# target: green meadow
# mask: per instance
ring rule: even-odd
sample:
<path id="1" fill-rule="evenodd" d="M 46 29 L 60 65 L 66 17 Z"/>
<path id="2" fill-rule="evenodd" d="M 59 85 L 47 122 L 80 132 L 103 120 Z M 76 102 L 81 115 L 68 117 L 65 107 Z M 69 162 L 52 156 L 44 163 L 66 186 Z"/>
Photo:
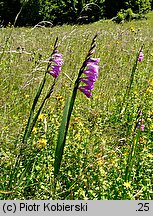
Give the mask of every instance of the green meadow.
<path id="1" fill-rule="evenodd" d="M 103 20 L 87 25 L 66 25 L 49 28 L 15 28 L 10 26 L 0 29 L 0 129 L 1 133 L 0 138 L 0 167 L 1 171 L 0 186 L 0 199 L 56 199 L 83 200 L 87 199 L 94 200 L 153 200 L 153 171 L 152 167 L 153 161 L 153 12 L 147 14 L 147 19 L 120 24 L 116 24 L 110 20 Z M 54 162 L 56 145 L 66 99 L 71 95 L 79 70 L 89 50 L 92 39 L 97 34 L 95 53 L 91 57 L 100 58 L 99 78 L 95 83 L 92 97 L 88 98 L 78 90 L 71 118 L 56 188 L 54 186 Z M 58 53 L 62 53 L 64 62 L 52 95 L 46 102 L 27 143 L 24 147 L 22 141 L 30 111 L 37 89 L 44 75 L 49 57 L 53 49 L 54 43 L 57 35 L 59 39 Z M 49 87 L 53 82 L 53 77 L 47 73 L 47 80 L 40 99 L 44 97 Z M 141 47 L 144 55 L 143 62 L 136 61 Z M 143 132 L 137 124 L 142 122 L 145 127 Z M 19 154 L 22 147 L 22 154 Z M 40 103 L 38 100 L 38 108 Z"/>

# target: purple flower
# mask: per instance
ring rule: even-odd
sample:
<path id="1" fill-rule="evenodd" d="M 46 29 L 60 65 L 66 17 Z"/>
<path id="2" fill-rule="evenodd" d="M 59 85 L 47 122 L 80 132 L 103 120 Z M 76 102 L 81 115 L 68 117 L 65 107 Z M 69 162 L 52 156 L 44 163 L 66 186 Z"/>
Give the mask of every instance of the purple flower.
<path id="1" fill-rule="evenodd" d="M 140 51 L 138 59 L 139 62 L 143 62 L 142 61 L 144 57 L 144 55 L 142 51 Z"/>
<path id="2" fill-rule="evenodd" d="M 89 58 L 87 62 L 87 65 L 89 63 L 93 63 L 98 64 L 100 62 L 100 58 Z"/>
<path id="3" fill-rule="evenodd" d="M 141 131 L 144 131 L 145 125 L 143 123 L 140 128 Z"/>
<path id="4" fill-rule="evenodd" d="M 91 55 L 96 51 L 94 49 L 90 51 L 89 54 L 90 55 Z"/>
<path id="5" fill-rule="evenodd" d="M 92 96 L 91 90 L 87 88 L 89 87 L 87 86 L 83 86 L 79 87 L 79 90 L 82 92 L 89 98 Z"/>
<path id="6" fill-rule="evenodd" d="M 88 79 L 84 78 L 86 79 L 81 78 L 80 80 L 88 86 L 84 86 L 88 89 L 91 90 L 93 90 L 94 86 L 93 82 L 94 83 L 95 82 Z"/>
<path id="7" fill-rule="evenodd" d="M 48 74 L 49 73 L 55 78 L 57 78 L 58 77 L 61 70 L 61 65 L 62 67 L 63 61 L 62 54 L 58 54 L 58 52 L 57 54 L 58 50 L 54 50 L 57 51 L 53 54 L 52 59 L 53 57 L 52 62 L 53 64 L 54 62 L 53 66 L 52 63 L 50 67 L 51 69 L 52 70 L 48 70 Z"/>
<path id="8" fill-rule="evenodd" d="M 144 131 L 145 126 L 143 117 L 142 119 L 139 119 L 137 123 L 136 128 L 138 128 L 142 131 Z"/>
<path id="9" fill-rule="evenodd" d="M 78 89 L 82 92 L 89 98 L 93 95 L 92 94 L 91 92 L 94 88 L 94 82 L 97 81 L 98 77 L 98 72 L 99 68 L 98 63 L 100 62 L 100 58 L 89 58 L 86 63 L 86 68 L 83 73 L 83 74 L 87 76 L 80 78 L 80 81 L 84 83 L 85 84 L 87 85 L 83 86 L 80 86 Z"/>
<path id="10" fill-rule="evenodd" d="M 139 112 L 138 116 L 142 116 L 143 115 L 142 111 L 139 111 Z"/>

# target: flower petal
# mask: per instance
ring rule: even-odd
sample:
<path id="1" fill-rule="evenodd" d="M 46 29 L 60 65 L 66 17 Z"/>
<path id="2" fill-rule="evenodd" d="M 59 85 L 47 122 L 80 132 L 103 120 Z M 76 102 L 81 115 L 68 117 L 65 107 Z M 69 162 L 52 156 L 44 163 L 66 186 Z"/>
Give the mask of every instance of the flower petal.
<path id="1" fill-rule="evenodd" d="M 88 59 L 87 64 L 90 63 L 98 64 L 100 62 L 100 58 L 89 58 L 89 61 Z"/>
<path id="2" fill-rule="evenodd" d="M 82 87 L 77 88 L 82 92 L 89 98 L 92 96 L 91 91 L 87 89 L 82 86 Z"/>

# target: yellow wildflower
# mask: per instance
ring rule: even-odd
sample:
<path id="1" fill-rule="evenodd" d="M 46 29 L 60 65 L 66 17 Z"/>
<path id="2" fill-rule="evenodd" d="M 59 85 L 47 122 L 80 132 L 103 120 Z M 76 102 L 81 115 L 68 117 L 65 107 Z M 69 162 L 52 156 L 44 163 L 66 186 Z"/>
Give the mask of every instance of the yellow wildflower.
<path id="1" fill-rule="evenodd" d="M 77 117 L 75 117 L 73 121 L 75 122 L 73 123 L 78 123 L 80 119 Z"/>
<path id="2" fill-rule="evenodd" d="M 104 163 L 102 153 L 99 153 L 94 156 L 98 159 L 95 160 L 97 160 L 97 164 L 100 166 Z"/>
<path id="3" fill-rule="evenodd" d="M 98 153 L 95 155 L 97 159 L 101 159 L 102 157 L 102 153 Z"/>
<path id="4" fill-rule="evenodd" d="M 148 118 L 147 119 L 148 122 L 152 122 L 152 120 L 150 117 Z"/>
<path id="5" fill-rule="evenodd" d="M 135 32 L 135 31 L 134 27 L 131 27 L 131 31 L 134 32 Z"/>
<path id="6" fill-rule="evenodd" d="M 144 137 L 140 137 L 139 140 L 140 143 L 146 144 L 147 143 L 147 139 Z"/>
<path id="7" fill-rule="evenodd" d="M 149 114 L 151 116 L 153 116 L 153 111 L 150 111 Z"/>
<path id="8" fill-rule="evenodd" d="M 90 134 L 90 132 L 87 128 L 85 131 L 86 134 Z"/>
<path id="9" fill-rule="evenodd" d="M 123 184 L 127 189 L 131 187 L 131 183 L 129 182 L 124 182 L 124 184 Z"/>
<path id="10" fill-rule="evenodd" d="M 136 91 L 132 92 L 136 95 L 138 95 L 138 92 Z"/>
<path id="11" fill-rule="evenodd" d="M 38 116 L 38 120 L 43 121 L 45 117 L 45 115 L 43 113 Z"/>
<path id="12" fill-rule="evenodd" d="M 147 156 L 147 157 L 152 158 L 153 158 L 153 154 L 152 153 L 148 153 Z"/>
<path id="13" fill-rule="evenodd" d="M 126 152 L 122 154 L 125 156 L 129 155 L 129 152 Z"/>
<path id="14" fill-rule="evenodd" d="M 27 93 L 25 96 L 26 99 L 30 97 L 29 96 Z"/>
<path id="15" fill-rule="evenodd" d="M 103 165 L 103 161 L 101 160 L 97 160 L 97 163 L 99 166 Z"/>
<path id="16" fill-rule="evenodd" d="M 56 100 L 62 103 L 64 100 L 64 98 L 62 96 L 58 95 L 56 96 Z"/>
<path id="17" fill-rule="evenodd" d="M 33 133 L 37 133 L 37 128 L 35 126 L 32 131 Z"/>
<path id="18" fill-rule="evenodd" d="M 81 137 L 79 133 L 78 132 L 75 136 L 76 139 L 79 140 L 80 140 Z"/>
<path id="19" fill-rule="evenodd" d="M 78 123 L 78 126 L 83 127 L 83 124 L 80 120 Z"/>
<path id="20" fill-rule="evenodd" d="M 149 82 L 150 85 L 153 86 L 153 79 L 150 79 Z"/>
<path id="21" fill-rule="evenodd" d="M 38 148 L 45 148 L 47 144 L 47 140 L 45 139 L 39 139 L 37 145 L 38 143 Z"/>
<path id="22" fill-rule="evenodd" d="M 147 88 L 147 92 L 152 93 L 153 91 L 151 87 L 151 86 Z"/>
<path id="23" fill-rule="evenodd" d="M 54 170 L 54 167 L 50 164 L 49 163 L 48 168 L 51 172 L 52 171 Z"/>

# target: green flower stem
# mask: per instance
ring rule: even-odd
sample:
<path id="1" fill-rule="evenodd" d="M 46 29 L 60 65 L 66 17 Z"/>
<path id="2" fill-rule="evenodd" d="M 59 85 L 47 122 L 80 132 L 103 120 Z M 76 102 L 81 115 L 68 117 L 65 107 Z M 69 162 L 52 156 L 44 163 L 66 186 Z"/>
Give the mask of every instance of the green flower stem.
<path id="1" fill-rule="evenodd" d="M 129 102 L 131 90 L 134 79 L 135 74 L 137 67 L 139 54 L 142 49 L 144 45 L 142 45 L 142 46 L 138 53 L 137 53 L 135 62 L 133 66 L 130 78 L 129 84 L 127 85 L 126 92 L 124 96 L 123 101 L 121 105 L 120 115 L 121 114 L 124 112 L 125 113 L 127 109 Z M 125 107 L 122 106 L 125 104 Z M 125 103 L 126 101 L 126 105 Z"/>
<path id="2" fill-rule="evenodd" d="M 39 88 L 38 89 L 32 105 L 32 107 L 30 111 L 30 115 L 28 121 L 25 131 L 23 138 L 23 144 L 26 144 L 27 142 L 27 140 L 30 135 L 30 129 L 32 122 L 32 120 L 34 115 L 34 111 L 39 98 L 45 84 L 46 80 L 46 72 L 44 76 L 44 77 L 41 83 L 40 84 Z"/>
<path id="3" fill-rule="evenodd" d="M 39 115 L 46 101 L 51 95 L 53 92 L 53 87 L 54 89 L 56 79 L 54 79 L 54 81 L 50 89 L 42 102 L 37 112 L 37 113 L 34 118 L 32 122 L 31 121 L 31 125 L 29 129 L 29 135 L 30 135 L 35 125 Z"/>
<path id="4" fill-rule="evenodd" d="M 79 72 L 78 78 L 76 79 L 74 87 L 71 98 L 71 100 L 70 101 L 68 96 L 65 107 L 61 124 L 59 131 L 58 139 L 56 147 L 55 155 L 54 170 L 55 188 L 56 186 L 56 178 L 59 172 L 60 167 L 65 145 L 67 132 L 69 127 L 70 117 L 71 119 L 71 113 L 72 113 L 75 100 L 77 92 L 78 87 L 80 82 L 80 80 L 79 80 L 81 72 Z M 81 69 L 79 70 L 81 71 Z"/>
<path id="5" fill-rule="evenodd" d="M 69 96 L 68 99 L 67 99 L 63 115 L 61 124 L 59 130 L 58 139 L 55 152 L 54 172 L 54 191 L 55 193 L 57 178 L 60 168 L 65 145 L 67 133 L 69 126 L 69 124 L 75 101 L 80 81 L 80 78 L 86 66 L 86 63 L 92 54 L 92 52 L 96 45 L 95 42 L 95 40 L 97 36 L 97 34 L 96 34 L 92 41 L 90 49 L 79 71 L 79 73 L 74 85 L 74 87 L 70 101 Z"/>
<path id="6" fill-rule="evenodd" d="M 133 165 L 133 162 L 135 158 L 136 151 L 140 136 L 140 130 L 138 130 L 137 134 L 135 136 L 131 145 L 131 149 L 128 156 L 127 163 L 125 171 L 125 182 L 128 181 L 130 181 L 130 176 Z"/>
<path id="7" fill-rule="evenodd" d="M 22 143 L 25 144 L 26 144 L 29 137 L 35 124 L 42 109 L 44 105 L 47 98 L 49 98 L 53 90 L 53 88 L 55 84 L 55 80 L 54 78 L 54 82 L 51 88 L 46 96 L 43 101 L 37 113 L 34 118 L 33 120 L 33 118 L 36 105 L 41 94 L 45 84 L 46 80 L 46 75 L 48 72 L 48 70 L 52 61 L 52 58 L 51 59 L 50 57 L 50 59 L 47 66 L 46 73 L 45 71 L 44 77 L 38 89 L 32 105 L 32 107 L 30 111 L 30 115 L 28 121 L 23 138 Z M 51 52 L 51 57 L 52 57 L 52 56 L 55 52 L 56 48 L 57 50 L 58 44 L 57 46 L 58 38 L 59 37 L 57 37 L 54 44 L 54 48 L 52 54 Z"/>

